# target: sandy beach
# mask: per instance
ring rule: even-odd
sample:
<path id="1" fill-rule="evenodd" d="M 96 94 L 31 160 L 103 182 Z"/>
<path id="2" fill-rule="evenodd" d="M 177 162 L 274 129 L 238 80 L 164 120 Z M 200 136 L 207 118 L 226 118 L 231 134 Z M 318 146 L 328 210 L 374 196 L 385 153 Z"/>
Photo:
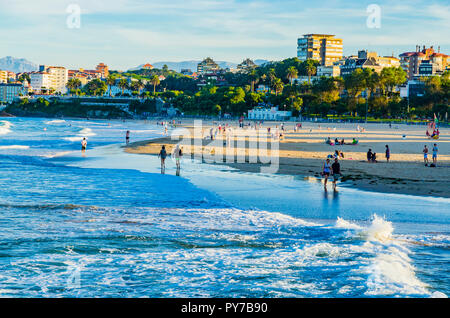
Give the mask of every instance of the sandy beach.
<path id="1" fill-rule="evenodd" d="M 326 157 L 338 150 L 344 152 L 344 158 L 340 158 L 343 184 L 371 191 L 441 197 L 450 197 L 450 128 L 441 128 L 439 141 L 428 139 L 425 135 L 426 126 L 420 125 L 390 124 L 359 124 L 365 128 L 365 132 L 356 131 L 358 124 L 304 123 L 302 128 L 294 132 L 294 123 L 286 123 L 284 137 L 279 143 L 279 165 L 276 173 L 283 174 L 304 176 L 306 180 L 317 181 L 322 179 L 320 174 Z M 195 137 L 185 137 L 182 141 L 185 157 L 199 157 L 201 153 L 213 155 L 223 151 L 223 160 L 216 160 L 213 164 L 225 164 L 243 171 L 259 173 L 262 166 L 267 166 L 259 160 L 251 164 L 248 156 L 257 150 L 256 130 L 239 129 L 237 122 L 228 122 L 235 134 L 233 143 L 230 138 L 229 144 L 236 144 L 234 150 L 230 150 L 222 143 L 227 139 L 226 135 L 218 134 L 215 143 L 209 139 L 210 127 L 216 128 L 217 123 L 203 121 L 201 133 Z M 164 144 L 169 154 L 179 141 L 168 136 L 148 141 L 132 143 L 125 147 L 126 152 L 138 154 L 157 155 Z M 439 150 L 437 168 L 424 167 L 422 150 L 426 144 L 429 150 L 428 158 L 431 163 L 433 143 L 437 143 Z M 324 143 L 329 136 L 331 140 L 344 138 L 345 143 L 350 143 L 354 137 L 359 141 L 357 145 L 348 144 L 333 146 Z M 178 126 L 188 131 L 194 136 L 194 127 L 192 121 L 183 120 L 183 124 Z M 377 163 L 366 162 L 366 154 L 369 148 L 377 154 Z M 265 122 L 261 130 L 266 135 L 267 127 L 271 127 L 272 131 L 281 123 Z M 391 153 L 390 163 L 385 162 L 385 145 L 389 145 Z M 238 154 L 245 154 L 245 160 L 238 160 Z M 273 154 L 268 149 L 268 155 Z M 269 141 L 267 148 L 271 147 Z"/>

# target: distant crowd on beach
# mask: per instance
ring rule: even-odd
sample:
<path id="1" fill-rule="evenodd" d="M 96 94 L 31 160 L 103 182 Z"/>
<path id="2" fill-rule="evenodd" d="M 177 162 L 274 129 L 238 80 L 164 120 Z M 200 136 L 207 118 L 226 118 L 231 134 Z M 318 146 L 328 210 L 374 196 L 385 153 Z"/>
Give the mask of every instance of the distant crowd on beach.
<path id="1" fill-rule="evenodd" d="M 204 131 L 202 138 L 213 141 L 220 137 L 223 141 L 223 145 L 230 146 L 235 132 L 240 129 L 263 130 L 264 121 L 250 122 L 245 123 L 243 119 L 240 119 L 237 127 L 225 122 L 213 122 L 213 125 Z M 324 180 L 324 187 L 327 188 L 328 179 L 332 178 L 333 189 L 336 191 L 338 181 L 342 178 L 340 160 L 347 159 L 342 149 L 335 149 L 333 154 L 328 155 L 322 167 L 321 174 Z M 178 176 L 180 173 L 181 166 L 180 162 L 183 155 L 183 149 L 177 144 L 170 155 L 168 154 L 165 145 L 163 145 L 158 155 L 161 161 L 161 173 L 165 174 L 165 168 L 166 158 L 170 156 L 175 159 L 177 174 Z M 437 143 L 434 143 L 430 151 L 426 144 L 422 150 L 424 166 L 437 167 L 439 149 Z M 272 126 L 264 125 L 267 132 L 267 136 L 274 140 L 283 140 L 287 130 L 285 123 L 279 123 Z M 354 145 L 359 145 L 359 140 L 353 137 L 351 141 L 347 142 L 342 138 L 335 138 L 333 141 L 329 136 L 324 142 L 331 146 Z M 169 136 L 169 128 L 175 128 L 179 125 L 181 125 L 181 121 L 170 120 L 172 121 L 159 121 L 155 124 L 162 127 L 164 136 Z M 369 163 L 378 163 L 379 158 L 376 152 L 369 148 L 366 154 L 366 161 Z M 391 151 L 390 146 L 386 144 L 384 153 L 387 164 L 391 158 Z M 291 126 L 293 132 L 297 132 L 303 128 L 302 123 L 295 123 Z M 84 137 L 81 142 L 81 149 L 84 156 L 87 146 L 87 141 Z M 125 140 L 127 146 L 130 142 L 130 129 L 125 132 Z M 427 137 L 440 135 L 439 128 L 434 127 L 433 134 L 427 134 Z M 360 133 L 366 133 L 366 128 L 357 125 L 356 131 Z M 327 127 L 327 131 L 333 130 L 336 131 L 336 128 Z M 432 161 L 430 162 L 428 157 L 430 152 L 432 156 Z M 317 126 L 319 131 L 322 129 L 320 124 Z M 312 127 L 308 130 L 312 132 Z M 407 135 L 403 135 L 404 140 Z M 392 128 L 391 123 L 388 127 Z"/>

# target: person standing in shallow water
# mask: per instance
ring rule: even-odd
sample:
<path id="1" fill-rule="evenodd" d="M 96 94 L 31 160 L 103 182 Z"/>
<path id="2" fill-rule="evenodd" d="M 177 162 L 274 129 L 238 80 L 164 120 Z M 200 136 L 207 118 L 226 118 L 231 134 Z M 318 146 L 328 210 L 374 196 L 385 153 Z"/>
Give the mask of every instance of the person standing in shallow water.
<path id="1" fill-rule="evenodd" d="M 327 182 L 329 177 L 331 173 L 331 169 L 330 159 L 327 158 L 326 161 L 323 166 L 323 170 L 322 174 L 324 178 L 324 189 L 327 190 Z"/>
<path id="2" fill-rule="evenodd" d="M 332 164 L 331 169 L 332 167 L 333 183 L 333 190 L 336 191 L 337 187 L 337 182 L 338 182 L 341 175 L 340 164 L 337 157 L 336 159 L 335 157 L 335 162 Z"/>
<path id="3" fill-rule="evenodd" d="M 165 172 L 165 160 L 167 156 L 167 153 L 165 149 L 165 145 L 163 145 L 159 154 L 158 155 L 158 156 L 161 160 L 161 174 L 164 174 Z"/>
<path id="4" fill-rule="evenodd" d="M 128 145 L 129 144 L 130 136 L 130 132 L 131 131 L 127 130 L 126 135 L 126 144 Z"/>
<path id="5" fill-rule="evenodd" d="M 390 150 L 388 145 L 384 146 L 386 147 L 386 151 L 385 153 L 387 162 L 389 162 L 390 158 Z"/>
<path id="6" fill-rule="evenodd" d="M 182 155 L 183 155 L 182 150 L 179 145 L 176 145 L 174 152 L 174 154 L 173 154 L 176 161 L 176 175 L 179 176 L 180 174 L 180 170 L 181 166 L 180 162 Z"/>
<path id="7" fill-rule="evenodd" d="M 87 146 L 87 141 L 85 137 L 84 137 L 81 143 L 81 147 L 82 153 L 85 153 Z"/>

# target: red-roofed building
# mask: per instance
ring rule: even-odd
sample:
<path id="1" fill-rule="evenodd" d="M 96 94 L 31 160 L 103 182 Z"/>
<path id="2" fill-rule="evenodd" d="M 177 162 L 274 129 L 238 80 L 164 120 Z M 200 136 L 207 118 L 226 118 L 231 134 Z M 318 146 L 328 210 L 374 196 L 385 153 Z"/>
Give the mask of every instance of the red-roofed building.
<path id="1" fill-rule="evenodd" d="M 148 63 L 144 65 L 140 68 L 142 69 L 147 70 L 151 70 L 155 67 L 154 66 Z"/>
<path id="2" fill-rule="evenodd" d="M 450 56 L 440 53 L 438 48 L 438 52 L 435 52 L 433 46 L 427 49 L 424 45 L 422 50 L 420 50 L 420 46 L 416 46 L 416 52 L 407 52 L 400 54 L 400 60 L 401 66 L 405 71 L 407 73 L 408 79 L 414 79 L 414 77 L 426 76 L 438 74 L 443 72 L 449 67 L 450 63 Z M 424 67 L 420 67 L 423 62 L 425 62 Z"/>

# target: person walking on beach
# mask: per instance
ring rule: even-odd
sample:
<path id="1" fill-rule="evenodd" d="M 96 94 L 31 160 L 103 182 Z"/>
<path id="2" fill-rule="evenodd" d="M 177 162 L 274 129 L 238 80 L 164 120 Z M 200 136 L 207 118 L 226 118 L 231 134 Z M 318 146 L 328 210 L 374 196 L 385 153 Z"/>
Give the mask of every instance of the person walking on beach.
<path id="1" fill-rule="evenodd" d="M 129 143 L 130 137 L 130 132 L 131 131 L 127 130 L 126 135 L 126 145 L 130 144 Z"/>
<path id="2" fill-rule="evenodd" d="M 165 145 L 163 145 L 159 154 L 158 155 L 158 156 L 161 160 L 161 174 L 164 174 L 165 172 L 165 160 L 167 156 L 167 153 L 165 149 Z"/>
<path id="3" fill-rule="evenodd" d="M 166 153 L 165 145 L 162 145 L 162 147 L 158 156 L 161 160 L 161 173 L 164 173 L 165 169 L 165 160 L 167 156 L 167 151 Z"/>
<path id="4" fill-rule="evenodd" d="M 328 158 L 327 157 L 326 161 L 323 166 L 323 170 L 322 175 L 323 175 L 325 179 L 324 180 L 324 185 L 325 191 L 327 188 L 327 182 L 331 172 L 331 168 L 330 159 Z"/>
<path id="5" fill-rule="evenodd" d="M 436 143 L 435 142 L 433 149 L 432 148 L 433 153 L 432 155 L 433 163 L 436 167 L 437 163 L 437 160 L 438 148 Z"/>
<path id="6" fill-rule="evenodd" d="M 182 150 L 179 145 L 176 145 L 174 152 L 174 157 L 176 161 L 176 175 L 179 176 L 180 172 L 180 162 L 181 158 L 183 155 Z"/>
<path id="7" fill-rule="evenodd" d="M 427 166 L 428 166 L 428 149 L 426 145 L 425 145 L 423 150 L 424 158 L 424 165 Z"/>
<path id="8" fill-rule="evenodd" d="M 81 143 L 81 149 L 83 153 L 86 151 L 87 143 L 87 141 L 85 137 L 84 137 Z"/>
<path id="9" fill-rule="evenodd" d="M 338 158 L 335 158 L 335 162 L 332 164 L 331 169 L 332 167 L 333 181 L 333 190 L 336 191 L 337 183 L 338 182 L 341 175 L 340 166 L 340 162 L 339 164 Z"/>
<path id="10" fill-rule="evenodd" d="M 386 151 L 385 153 L 387 162 L 389 162 L 390 156 L 390 150 L 388 145 L 384 146 L 386 147 Z"/>

